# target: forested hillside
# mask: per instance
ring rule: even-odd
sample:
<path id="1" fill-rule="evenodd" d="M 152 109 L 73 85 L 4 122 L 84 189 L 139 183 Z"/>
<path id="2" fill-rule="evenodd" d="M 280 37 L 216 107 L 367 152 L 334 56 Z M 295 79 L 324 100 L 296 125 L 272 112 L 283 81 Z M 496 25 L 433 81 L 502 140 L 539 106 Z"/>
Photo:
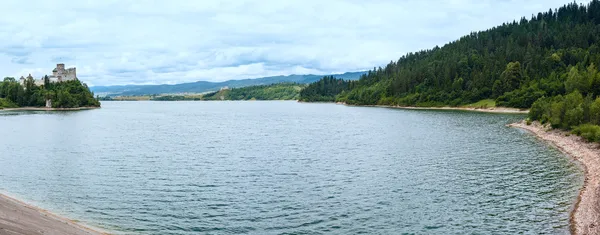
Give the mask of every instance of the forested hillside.
<path id="1" fill-rule="evenodd" d="M 600 63 L 600 1 L 594 0 L 586 6 L 572 3 L 559 8 L 535 15 L 530 19 L 525 18 L 481 32 L 474 32 L 444 46 L 408 54 L 382 68 L 375 68 L 350 85 L 348 90 L 337 95 L 336 100 L 352 104 L 369 105 L 374 104 L 424 106 L 454 106 L 476 102 L 483 99 L 496 99 L 498 105 L 522 108 L 529 108 L 539 97 L 548 96 L 564 95 L 576 89 L 580 90 L 584 96 L 589 93 L 600 94 L 600 79 L 588 76 L 598 70 Z"/>
<path id="2" fill-rule="evenodd" d="M 345 91 L 350 89 L 350 84 L 354 84 L 349 81 L 344 80 L 333 76 L 325 76 L 320 80 L 314 83 L 310 84 L 300 92 L 300 101 L 309 102 L 331 102 L 335 101 L 337 95 Z"/>
<path id="3" fill-rule="evenodd" d="M 524 18 L 481 32 L 474 32 L 444 46 L 405 55 L 397 61 L 393 61 L 383 68 L 374 68 L 357 81 L 343 82 L 330 82 L 329 76 L 311 85 L 302 93 L 301 100 L 316 100 L 310 97 L 328 97 L 335 96 L 335 101 L 359 105 L 442 106 L 458 106 L 493 99 L 498 106 L 522 108 L 530 108 L 529 121 L 536 120 L 544 124 L 548 123 L 553 127 L 571 131 L 591 141 L 600 141 L 600 75 L 598 71 L 600 63 L 600 0 L 594 0 L 586 5 L 571 3 L 557 9 L 537 14 L 528 19 Z"/>
<path id="4" fill-rule="evenodd" d="M 229 100 L 297 100 L 299 97 L 299 93 L 305 85 L 303 85 L 292 83 L 278 83 L 280 84 L 263 85 L 229 89 L 211 93 L 207 94 L 203 96 L 203 100 L 222 100 L 220 99 Z"/>

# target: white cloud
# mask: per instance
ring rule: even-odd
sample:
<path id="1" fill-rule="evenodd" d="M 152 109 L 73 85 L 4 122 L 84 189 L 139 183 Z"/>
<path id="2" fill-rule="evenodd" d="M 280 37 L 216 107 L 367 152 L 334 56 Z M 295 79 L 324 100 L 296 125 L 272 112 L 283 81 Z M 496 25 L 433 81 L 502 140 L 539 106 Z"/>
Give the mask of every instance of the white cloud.
<path id="1" fill-rule="evenodd" d="M 78 77 L 92 85 L 177 83 L 202 80 L 217 81 L 276 75 L 311 73 L 323 74 L 327 73 L 362 70 L 384 65 L 408 52 L 440 46 L 472 31 L 483 30 L 510 21 L 563 5 L 570 0 L 531 0 L 527 1 L 505 0 L 433 0 L 429 1 L 411 0 L 399 1 L 313 0 L 263 1 L 197 1 L 181 0 L 159 1 L 142 0 L 38 1 L 2 0 L 0 4 L 4 14 L 0 21 L 0 48 L 0 69 L 4 75 L 19 76 L 31 73 L 38 78 L 50 72 L 56 62 L 78 67 Z"/>

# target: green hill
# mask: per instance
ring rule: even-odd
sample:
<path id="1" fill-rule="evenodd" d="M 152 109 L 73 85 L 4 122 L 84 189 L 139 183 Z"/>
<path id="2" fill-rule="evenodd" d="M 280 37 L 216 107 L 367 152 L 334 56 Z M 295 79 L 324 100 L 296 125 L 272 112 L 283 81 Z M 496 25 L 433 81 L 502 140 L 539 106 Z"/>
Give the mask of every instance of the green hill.
<path id="1" fill-rule="evenodd" d="M 301 100 L 312 101 L 320 101 L 318 97 L 329 97 L 335 101 L 358 105 L 447 106 L 461 106 L 469 104 L 482 104 L 521 108 L 531 108 L 530 119 L 548 123 L 557 128 L 571 130 L 593 141 L 600 140 L 600 89 L 600 75 L 598 71 L 600 63 L 600 0 L 593 0 L 587 5 L 571 3 L 557 9 L 539 13 L 530 19 L 525 18 L 480 32 L 474 32 L 444 46 L 408 54 L 382 68 L 375 68 L 364 75 L 357 81 L 339 81 L 331 82 L 327 77 L 307 87 L 301 94 Z"/>
<path id="2" fill-rule="evenodd" d="M 138 96 L 143 95 L 166 94 L 191 93 L 200 93 L 217 91 L 224 87 L 235 88 L 251 86 L 266 85 L 281 83 L 289 83 L 308 84 L 319 80 L 324 75 L 290 75 L 286 76 L 275 76 L 251 79 L 233 80 L 221 82 L 211 82 L 201 81 L 190 83 L 186 83 L 171 85 L 137 85 L 115 86 L 99 86 L 91 87 L 91 90 L 97 94 L 112 96 Z M 335 74 L 336 77 L 348 80 L 357 80 L 364 72 L 349 72 L 342 74 Z"/>
<path id="3" fill-rule="evenodd" d="M 307 85 L 292 83 L 277 83 L 277 84 L 253 86 L 238 88 L 225 89 L 201 95 L 173 95 L 159 96 L 152 99 L 152 100 L 163 101 L 186 100 L 297 100 L 300 95 L 300 91 Z"/>
<path id="4" fill-rule="evenodd" d="M 574 86 L 581 86 L 579 81 L 566 81 L 576 79 L 568 73 L 586 73 L 590 65 L 595 70 L 600 63 L 600 26 L 600 3 L 596 0 L 585 6 L 572 3 L 558 9 L 536 14 L 530 19 L 525 18 L 480 32 L 474 32 L 444 46 L 408 54 L 382 68 L 375 68 L 363 76 L 341 95 L 337 94 L 337 100 L 352 104 L 367 105 L 377 104 L 390 105 L 411 105 L 416 106 L 445 105 L 455 106 L 478 102 L 484 99 L 495 99 L 498 105 L 522 108 L 529 108 L 534 101 L 543 96 L 553 96 L 570 92 Z M 591 84 L 578 88 L 596 94 L 600 94 L 600 83 L 594 80 Z"/>

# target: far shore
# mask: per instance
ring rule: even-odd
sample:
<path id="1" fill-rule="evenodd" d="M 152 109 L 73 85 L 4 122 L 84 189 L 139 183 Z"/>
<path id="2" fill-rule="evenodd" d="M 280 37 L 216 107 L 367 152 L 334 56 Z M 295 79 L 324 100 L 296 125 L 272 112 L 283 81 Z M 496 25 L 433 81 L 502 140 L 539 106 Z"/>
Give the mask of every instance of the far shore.
<path id="1" fill-rule="evenodd" d="M 53 214 L 46 210 L 39 208 L 3 194 L 0 194 L 0 234 L 21 234 L 28 235 L 49 234 L 82 235 L 106 235 L 108 233 L 82 225 L 72 220 Z"/>
<path id="2" fill-rule="evenodd" d="M 549 129 L 549 127 L 544 127 L 538 122 L 534 122 L 528 125 L 524 122 L 520 122 L 507 125 L 509 126 L 523 129 L 529 131 L 539 138 L 547 142 L 556 147 L 561 151 L 576 160 L 585 172 L 585 177 L 584 184 L 575 203 L 570 216 L 570 229 L 572 234 L 600 235 L 600 149 L 598 143 L 589 143 L 582 138 L 565 131 Z"/>
<path id="3" fill-rule="evenodd" d="M 37 107 L 21 107 L 17 108 L 0 108 L 0 111 L 73 111 L 84 110 L 97 109 L 101 107 L 88 107 L 68 108 L 55 108 Z"/>
<path id="4" fill-rule="evenodd" d="M 401 109 L 424 110 L 458 110 L 465 111 L 482 112 L 491 113 L 522 114 L 526 114 L 530 111 L 526 109 L 522 109 L 503 107 L 477 108 L 469 107 L 452 107 L 448 106 L 440 107 L 424 107 L 406 106 L 384 105 L 350 105 L 342 102 L 338 102 L 335 104 L 340 104 L 350 106 L 378 107 L 394 108 Z"/>

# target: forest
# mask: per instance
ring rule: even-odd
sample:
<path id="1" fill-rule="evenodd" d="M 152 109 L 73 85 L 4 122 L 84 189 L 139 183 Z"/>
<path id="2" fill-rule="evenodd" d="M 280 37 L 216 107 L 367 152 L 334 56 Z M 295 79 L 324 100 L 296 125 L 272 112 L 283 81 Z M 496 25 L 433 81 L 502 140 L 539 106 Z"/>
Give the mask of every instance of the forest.
<path id="1" fill-rule="evenodd" d="M 275 84 L 244 87 L 228 89 L 210 93 L 203 96 L 202 100 L 246 100 L 297 100 L 299 97 L 299 92 L 304 86 L 304 85 L 293 83 L 277 83 Z"/>
<path id="2" fill-rule="evenodd" d="M 86 84 L 82 83 L 78 80 L 67 81 L 63 82 L 50 82 L 46 76 L 44 84 L 40 86 L 36 86 L 34 80 L 30 78 L 26 80 L 23 85 L 15 79 L 11 77 L 6 77 L 0 83 L 0 108 L 33 107 L 45 107 L 47 98 L 52 100 L 52 108 L 67 108 L 90 107 L 99 107 L 100 103 L 89 89 Z"/>
<path id="3" fill-rule="evenodd" d="M 326 97 L 330 100 L 356 105 L 444 106 L 461 106 L 487 99 L 495 100 L 495 105 L 526 109 L 531 108 L 530 119 L 550 123 L 553 127 L 573 131 L 577 134 L 587 136 L 596 135 L 589 140 L 600 140 L 600 122 L 597 118 L 600 114 L 600 77 L 598 71 L 600 63 L 600 0 L 593 0 L 587 5 L 572 3 L 515 21 L 480 32 L 473 32 L 443 46 L 404 55 L 396 61 L 392 61 L 384 67 L 373 68 L 357 81 L 330 82 L 331 78 L 325 77 L 320 81 L 312 84 L 302 91 L 300 100 L 311 101 L 321 101 L 321 97 Z"/>
<path id="4" fill-rule="evenodd" d="M 305 85 L 294 83 L 274 83 L 276 84 L 266 85 L 250 86 L 238 88 L 223 89 L 201 95 L 176 95 L 156 96 L 151 100 L 162 101 L 193 100 L 297 100 L 300 96 L 300 92 Z"/>
<path id="5" fill-rule="evenodd" d="M 350 89 L 350 84 L 355 84 L 345 80 L 336 78 L 333 76 L 325 76 L 320 80 L 314 83 L 310 84 L 300 92 L 300 101 L 307 102 L 332 102 L 336 100 L 336 96 Z"/>

